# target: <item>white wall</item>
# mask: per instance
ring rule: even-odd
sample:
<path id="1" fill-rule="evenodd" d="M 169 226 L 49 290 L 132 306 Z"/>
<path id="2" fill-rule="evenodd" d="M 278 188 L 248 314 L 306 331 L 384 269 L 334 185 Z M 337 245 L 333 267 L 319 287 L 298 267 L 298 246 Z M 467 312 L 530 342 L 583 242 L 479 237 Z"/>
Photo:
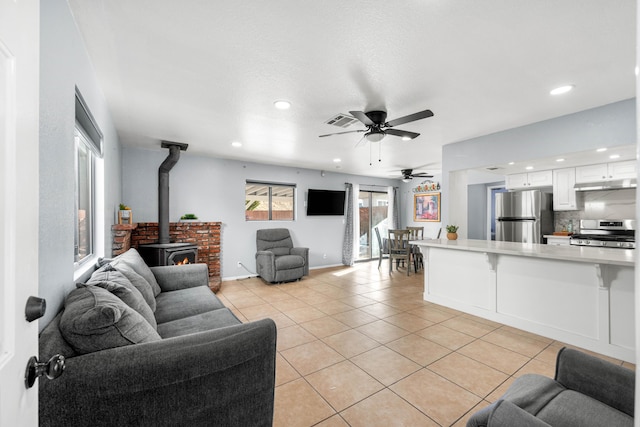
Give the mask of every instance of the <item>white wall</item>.
<path id="1" fill-rule="evenodd" d="M 335 173 L 326 170 L 324 178 L 319 170 L 302 169 L 220 159 L 192 154 L 188 151 L 181 153 L 180 160 L 170 172 L 170 222 L 176 222 L 183 213 L 195 213 L 201 221 L 222 221 L 221 241 L 221 274 L 223 278 L 245 277 L 248 273 L 237 265 L 238 260 L 255 273 L 256 229 L 282 227 L 291 229 L 294 245 L 310 248 L 310 268 L 341 264 L 344 229 L 344 217 L 320 216 L 307 217 L 305 203 L 308 189 L 344 190 L 346 181 L 366 185 L 398 186 L 400 181 Z M 158 168 L 168 154 L 167 149 L 148 150 L 129 147 L 123 147 L 123 202 L 132 207 L 134 222 L 156 222 L 158 218 Z M 248 222 L 244 219 L 245 180 L 255 180 L 297 184 L 296 221 Z"/>
<path id="2" fill-rule="evenodd" d="M 120 145 L 101 91 L 66 1 L 62 0 L 49 0 L 41 2 L 40 117 L 40 155 L 39 270 L 39 296 L 47 299 L 47 313 L 40 323 L 41 330 L 61 307 L 64 296 L 74 287 L 74 205 L 75 193 L 74 160 L 75 92 L 77 86 L 104 135 L 104 172 L 106 187 L 99 204 L 104 207 L 105 223 L 103 229 L 98 230 L 100 245 L 96 250 L 102 254 L 110 252 L 111 240 L 111 225 L 114 217 L 113 206 L 120 200 L 121 184 L 121 160 Z"/>
<path id="3" fill-rule="evenodd" d="M 630 99 L 568 115 L 443 146 L 443 172 L 442 176 L 443 222 L 454 222 L 458 224 L 467 224 L 467 208 L 466 203 L 467 182 L 465 175 L 467 170 L 485 167 L 512 161 L 516 162 L 606 147 L 635 144 L 636 138 L 636 112 L 635 99 Z M 464 230 L 458 234 L 465 238 Z"/>

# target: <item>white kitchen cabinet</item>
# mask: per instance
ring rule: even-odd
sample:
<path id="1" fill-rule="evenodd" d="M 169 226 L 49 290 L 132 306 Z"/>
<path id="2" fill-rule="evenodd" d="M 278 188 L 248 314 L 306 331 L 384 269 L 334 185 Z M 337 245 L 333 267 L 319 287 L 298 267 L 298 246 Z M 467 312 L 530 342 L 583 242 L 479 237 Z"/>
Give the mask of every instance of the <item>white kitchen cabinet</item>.
<path id="1" fill-rule="evenodd" d="M 574 187 L 576 182 L 576 168 L 566 168 L 562 169 L 553 170 L 553 211 L 561 211 L 578 210 L 578 206 L 577 195 Z"/>
<path id="2" fill-rule="evenodd" d="M 609 179 L 629 179 L 637 177 L 637 163 L 635 159 L 630 161 L 626 161 L 613 163 L 609 163 L 608 166 Z"/>
<path id="3" fill-rule="evenodd" d="M 551 187 L 553 184 L 553 174 L 551 170 L 541 171 L 526 173 L 506 175 L 506 187 L 509 189 L 523 189 L 543 187 Z"/>
<path id="4" fill-rule="evenodd" d="M 637 177 L 636 160 L 619 162 L 598 164 L 576 167 L 576 183 L 587 183 L 619 179 L 628 179 Z"/>

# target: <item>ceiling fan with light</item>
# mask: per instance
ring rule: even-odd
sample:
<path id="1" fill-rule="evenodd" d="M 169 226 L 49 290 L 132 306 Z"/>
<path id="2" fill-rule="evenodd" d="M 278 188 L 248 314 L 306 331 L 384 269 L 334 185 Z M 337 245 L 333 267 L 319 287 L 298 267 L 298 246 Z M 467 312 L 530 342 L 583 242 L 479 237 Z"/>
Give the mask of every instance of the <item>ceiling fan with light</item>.
<path id="1" fill-rule="evenodd" d="M 387 135 L 391 135 L 401 137 L 408 140 L 418 137 L 421 134 L 413 132 L 396 129 L 392 129 L 393 127 L 407 123 L 434 116 L 432 111 L 428 109 L 386 122 L 387 112 L 383 111 L 371 111 L 367 112 L 357 111 L 350 111 L 351 115 L 356 118 L 366 126 L 366 129 L 355 130 L 322 135 L 318 137 L 324 137 L 343 134 L 365 132 L 364 137 L 370 142 L 379 142 Z"/>
<path id="2" fill-rule="evenodd" d="M 431 178 L 434 176 L 429 174 L 422 172 L 413 173 L 413 169 L 405 169 L 401 170 L 402 177 L 402 181 L 404 182 L 408 182 L 412 180 L 412 178 Z"/>

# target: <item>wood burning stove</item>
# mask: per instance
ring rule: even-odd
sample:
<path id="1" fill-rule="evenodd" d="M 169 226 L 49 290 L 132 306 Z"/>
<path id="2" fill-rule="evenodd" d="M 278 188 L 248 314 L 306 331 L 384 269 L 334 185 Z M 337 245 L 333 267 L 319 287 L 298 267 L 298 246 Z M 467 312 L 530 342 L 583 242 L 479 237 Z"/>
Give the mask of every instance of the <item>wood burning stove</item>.
<path id="1" fill-rule="evenodd" d="M 150 244 L 140 245 L 138 249 L 141 256 L 149 266 L 156 266 L 179 265 L 197 263 L 197 258 L 198 250 L 197 246 L 189 243 L 158 243 L 156 244 Z"/>
<path id="2" fill-rule="evenodd" d="M 169 171 L 173 168 L 180 158 L 180 151 L 187 151 L 188 144 L 166 141 L 162 141 L 161 146 L 169 149 L 169 154 L 159 167 L 158 182 L 159 238 L 158 243 L 139 245 L 138 250 L 145 261 L 149 266 L 155 266 L 178 265 L 192 263 L 196 263 L 198 250 L 196 245 L 189 243 L 171 243 L 169 237 Z"/>

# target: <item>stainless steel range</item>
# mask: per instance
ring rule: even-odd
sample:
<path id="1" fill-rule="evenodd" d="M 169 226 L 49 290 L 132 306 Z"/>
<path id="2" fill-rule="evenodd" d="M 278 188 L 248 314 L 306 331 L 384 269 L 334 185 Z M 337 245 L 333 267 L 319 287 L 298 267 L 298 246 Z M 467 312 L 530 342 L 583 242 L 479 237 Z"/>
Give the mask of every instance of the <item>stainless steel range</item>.
<path id="1" fill-rule="evenodd" d="M 636 221 L 631 219 L 621 220 L 601 219 L 603 220 L 580 220 L 580 233 L 571 236 L 570 241 L 570 245 L 603 247 L 635 249 L 635 235 Z"/>

